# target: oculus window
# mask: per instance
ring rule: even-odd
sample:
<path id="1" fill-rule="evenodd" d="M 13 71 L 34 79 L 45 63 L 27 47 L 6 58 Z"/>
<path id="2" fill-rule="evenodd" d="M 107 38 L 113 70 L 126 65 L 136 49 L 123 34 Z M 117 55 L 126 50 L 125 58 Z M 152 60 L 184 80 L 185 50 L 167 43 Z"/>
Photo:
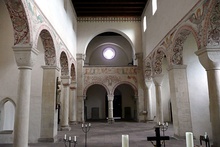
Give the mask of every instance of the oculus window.
<path id="1" fill-rule="evenodd" d="M 114 58 L 115 56 L 115 50 L 113 48 L 107 47 L 109 48 L 105 48 L 103 51 L 103 55 L 106 59 L 110 60 Z"/>

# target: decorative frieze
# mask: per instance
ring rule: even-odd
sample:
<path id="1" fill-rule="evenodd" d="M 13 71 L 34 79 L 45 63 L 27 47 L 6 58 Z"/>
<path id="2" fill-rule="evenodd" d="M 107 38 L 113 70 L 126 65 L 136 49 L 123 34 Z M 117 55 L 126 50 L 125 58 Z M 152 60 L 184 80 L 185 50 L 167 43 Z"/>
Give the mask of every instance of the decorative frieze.
<path id="1" fill-rule="evenodd" d="M 78 17 L 77 20 L 79 22 L 139 22 L 141 21 L 141 17 Z"/>
<path id="2" fill-rule="evenodd" d="M 22 3 L 21 0 L 13 1 L 15 0 L 5 0 L 6 5 L 10 15 L 12 23 L 14 30 L 14 45 L 21 44 L 28 44 L 30 41 L 30 33 L 29 26 L 26 13 Z"/>

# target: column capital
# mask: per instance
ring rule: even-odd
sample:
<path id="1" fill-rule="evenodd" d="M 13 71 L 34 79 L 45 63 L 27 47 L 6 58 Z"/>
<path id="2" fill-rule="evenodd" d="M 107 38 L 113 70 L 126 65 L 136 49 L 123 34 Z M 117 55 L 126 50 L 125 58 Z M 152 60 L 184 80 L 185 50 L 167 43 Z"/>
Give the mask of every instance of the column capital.
<path id="1" fill-rule="evenodd" d="M 171 65 L 166 69 L 169 71 L 173 69 L 186 69 L 187 67 L 187 65 Z"/>
<path id="2" fill-rule="evenodd" d="M 77 83 L 75 81 L 71 81 L 70 85 L 70 89 L 72 89 L 73 90 L 77 88 Z"/>
<path id="3" fill-rule="evenodd" d="M 147 88 L 151 88 L 153 80 L 151 79 L 145 79 L 145 84 Z"/>
<path id="4" fill-rule="evenodd" d="M 203 67 L 207 70 L 220 69 L 220 49 L 218 48 L 204 48 L 202 49 L 201 49 L 195 52 L 196 54 L 199 58 L 199 60 Z"/>
<path id="5" fill-rule="evenodd" d="M 79 60 L 85 60 L 86 55 L 81 53 L 77 53 L 79 54 L 76 54 L 76 59 Z"/>
<path id="6" fill-rule="evenodd" d="M 154 84 L 158 86 L 161 86 L 163 81 L 164 74 L 156 74 L 158 75 L 154 75 L 153 78 L 152 76 Z"/>
<path id="7" fill-rule="evenodd" d="M 14 52 L 15 58 L 17 65 L 20 68 L 18 69 L 23 68 L 27 68 L 32 69 L 33 65 L 34 65 L 34 61 L 37 56 L 39 52 L 38 50 L 29 45 L 16 45 L 12 47 Z"/>
<path id="8" fill-rule="evenodd" d="M 69 86 L 71 81 L 71 77 L 69 76 L 61 76 L 61 83 L 65 86 Z"/>
<path id="9" fill-rule="evenodd" d="M 60 68 L 56 66 L 40 66 L 45 70 L 47 70 L 54 69 L 58 71 L 60 71 Z"/>
<path id="10" fill-rule="evenodd" d="M 114 99 L 114 95 L 110 94 L 108 96 L 108 101 L 113 101 Z"/>

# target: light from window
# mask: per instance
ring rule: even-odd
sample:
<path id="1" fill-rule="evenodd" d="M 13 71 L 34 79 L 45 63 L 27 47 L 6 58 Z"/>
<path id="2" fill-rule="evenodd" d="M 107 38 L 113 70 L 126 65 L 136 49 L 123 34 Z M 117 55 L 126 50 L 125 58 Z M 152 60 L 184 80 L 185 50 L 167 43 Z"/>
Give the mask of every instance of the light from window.
<path id="1" fill-rule="evenodd" d="M 147 23 L 146 16 L 144 16 L 143 23 L 143 27 L 144 33 L 146 31 L 147 27 Z"/>
<path id="2" fill-rule="evenodd" d="M 154 15 L 157 10 L 157 0 L 152 0 L 152 14 Z"/>
<path id="3" fill-rule="evenodd" d="M 103 52 L 103 56 L 107 59 L 109 60 L 114 58 L 115 56 L 115 50 L 111 48 L 107 47 L 109 48 L 105 48 Z"/>

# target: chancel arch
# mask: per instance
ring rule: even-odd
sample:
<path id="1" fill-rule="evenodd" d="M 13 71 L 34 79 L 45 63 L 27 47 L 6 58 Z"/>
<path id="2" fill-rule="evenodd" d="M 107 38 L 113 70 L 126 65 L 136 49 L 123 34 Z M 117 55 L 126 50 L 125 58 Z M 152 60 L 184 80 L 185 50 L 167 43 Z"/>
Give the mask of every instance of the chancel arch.
<path id="1" fill-rule="evenodd" d="M 122 66 L 133 65 L 134 56 L 134 52 L 132 47 L 129 41 L 121 35 L 117 33 L 113 32 L 105 32 L 99 34 L 92 39 L 88 45 L 86 50 L 86 54 L 85 65 L 88 66 Z M 114 56 L 110 59 L 109 59 L 105 57 L 105 53 L 111 54 Z"/>

